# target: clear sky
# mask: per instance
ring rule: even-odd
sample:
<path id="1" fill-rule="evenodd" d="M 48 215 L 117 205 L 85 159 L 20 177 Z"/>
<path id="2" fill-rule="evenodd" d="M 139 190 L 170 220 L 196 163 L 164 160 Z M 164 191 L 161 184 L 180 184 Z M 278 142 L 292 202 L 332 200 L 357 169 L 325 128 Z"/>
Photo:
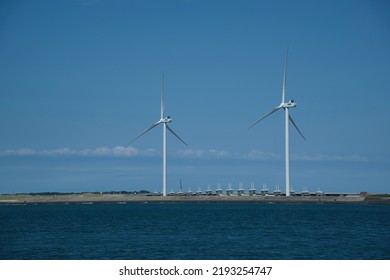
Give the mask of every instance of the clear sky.
<path id="1" fill-rule="evenodd" d="M 297 106 L 289 112 L 305 136 L 306 142 L 290 125 L 291 165 L 291 184 L 297 192 L 305 187 L 314 192 L 319 187 L 326 192 L 357 192 L 390 193 L 390 69 L 390 6 L 388 1 L 336 1 L 174 0 L 168 1 L 146 0 L 60 0 L 54 1 L 2 0 L 0 7 L 0 193 L 56 191 L 61 192 L 135 190 L 162 191 L 162 127 L 157 127 L 130 145 L 130 140 L 160 118 L 161 76 L 165 73 L 165 112 L 174 119 L 170 126 L 189 146 L 185 146 L 172 135 L 168 135 L 168 190 L 178 190 L 180 177 L 186 190 L 206 189 L 209 184 L 214 190 L 219 182 L 225 190 L 229 182 L 236 189 L 241 182 L 247 190 L 253 181 L 259 190 L 265 182 L 272 191 L 277 184 L 284 191 L 284 114 L 278 111 L 253 128 L 247 129 L 251 124 L 281 102 L 283 71 L 286 48 L 289 52 L 287 75 L 287 98 L 296 100 Z"/>

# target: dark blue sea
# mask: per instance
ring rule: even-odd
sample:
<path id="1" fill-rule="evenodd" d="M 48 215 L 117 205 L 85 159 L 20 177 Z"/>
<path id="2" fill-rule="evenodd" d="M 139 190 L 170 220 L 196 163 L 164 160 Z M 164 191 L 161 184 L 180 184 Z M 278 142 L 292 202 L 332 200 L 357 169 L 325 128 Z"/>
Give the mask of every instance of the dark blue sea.
<path id="1" fill-rule="evenodd" d="M 310 260 L 346 259 L 350 260 L 365 259 L 390 259 L 390 205 L 306 204 L 208 203 L 167 203 L 159 204 L 149 203 L 147 204 L 75 204 L 43 205 L 0 205 L 0 259 L 50 259 L 60 260 L 71 259 L 75 260 L 92 259 L 182 259 L 186 260 L 209 259 L 255 259 Z"/>

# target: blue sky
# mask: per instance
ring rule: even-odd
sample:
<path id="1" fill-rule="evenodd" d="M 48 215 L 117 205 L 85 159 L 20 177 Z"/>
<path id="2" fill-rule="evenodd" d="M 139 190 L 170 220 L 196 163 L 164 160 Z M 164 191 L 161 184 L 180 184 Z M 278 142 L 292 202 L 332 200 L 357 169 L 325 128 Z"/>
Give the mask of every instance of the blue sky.
<path id="1" fill-rule="evenodd" d="M 0 2 L 0 193 L 55 191 L 161 190 L 162 170 L 162 127 L 157 127 L 130 145 L 130 140 L 150 125 L 159 120 L 161 77 L 165 73 L 165 111 L 173 120 L 171 127 L 190 145 L 186 146 L 168 134 L 168 190 L 178 190 L 180 177 L 185 189 L 215 188 L 219 182 L 225 189 L 229 182 L 235 187 L 241 182 L 247 190 L 253 181 L 259 189 L 265 182 L 271 190 L 278 184 L 284 190 L 284 115 L 278 112 L 249 130 L 251 124 L 281 102 L 283 68 L 286 48 L 289 52 L 287 75 L 287 98 L 296 100 L 298 106 L 289 111 L 306 138 L 305 142 L 290 125 L 291 165 L 291 185 L 298 191 L 305 187 L 312 191 L 345 192 L 390 192 L 390 115 L 388 107 L 390 100 L 389 82 L 390 48 L 390 4 L 386 1 L 197 1 L 185 0 L 157 1 L 153 0 L 113 1 L 104 0 L 6 1 Z"/>

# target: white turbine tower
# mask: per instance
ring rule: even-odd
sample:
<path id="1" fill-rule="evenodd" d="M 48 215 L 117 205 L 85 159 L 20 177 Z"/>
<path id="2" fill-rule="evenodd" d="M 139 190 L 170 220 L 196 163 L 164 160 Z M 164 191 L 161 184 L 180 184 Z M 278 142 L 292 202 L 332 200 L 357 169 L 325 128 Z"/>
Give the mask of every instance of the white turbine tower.
<path id="1" fill-rule="evenodd" d="M 187 146 L 187 145 L 168 125 L 168 123 L 172 122 L 172 120 L 169 116 L 165 117 L 164 116 L 164 73 L 162 79 L 161 100 L 161 111 L 160 120 L 152 125 L 136 137 L 130 142 L 130 144 L 152 129 L 160 124 L 163 124 L 163 196 L 167 196 L 167 190 L 166 192 L 167 187 L 166 184 L 167 180 L 167 176 L 166 151 L 167 153 L 166 144 L 166 131 L 167 129 L 183 143 Z"/>
<path id="2" fill-rule="evenodd" d="M 305 138 L 293 120 L 289 112 L 289 108 L 293 108 L 297 106 L 293 99 L 285 103 L 286 93 L 286 76 L 287 66 L 288 52 L 286 52 L 286 58 L 284 66 L 283 86 L 282 93 L 282 103 L 263 116 L 248 128 L 252 127 L 270 115 L 282 108 L 284 109 L 285 113 L 285 157 L 286 179 L 286 196 L 290 196 L 290 177 L 289 156 L 289 120 L 292 123 L 302 137 L 306 140 Z"/>

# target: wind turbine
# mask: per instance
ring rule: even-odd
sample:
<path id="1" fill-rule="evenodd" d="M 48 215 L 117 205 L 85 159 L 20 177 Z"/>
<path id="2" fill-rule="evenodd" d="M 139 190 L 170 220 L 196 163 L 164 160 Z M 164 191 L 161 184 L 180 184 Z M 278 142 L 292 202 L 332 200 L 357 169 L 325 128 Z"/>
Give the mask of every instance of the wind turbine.
<path id="1" fill-rule="evenodd" d="M 286 180 L 286 196 L 290 196 L 290 177 L 289 154 L 289 121 L 290 121 L 302 137 L 306 140 L 306 139 L 301 132 L 293 120 L 289 113 L 289 109 L 297 106 L 293 99 L 287 102 L 285 101 L 286 97 L 286 74 L 287 68 L 288 50 L 286 53 L 286 58 L 284 66 L 283 86 L 282 93 L 282 101 L 280 105 L 274 108 L 268 113 L 263 116 L 249 127 L 250 128 L 254 126 L 264 119 L 280 109 L 284 108 L 285 114 L 285 158 Z"/>
<path id="2" fill-rule="evenodd" d="M 168 125 L 168 123 L 172 122 L 172 120 L 169 116 L 165 117 L 164 116 L 164 75 L 163 73 L 162 79 L 161 100 L 161 111 L 160 120 L 153 124 L 136 137 L 130 142 L 130 144 L 152 129 L 160 124 L 164 125 L 163 126 L 163 196 L 167 196 L 166 188 L 167 176 L 166 151 L 167 151 L 166 146 L 166 133 L 167 129 L 170 132 L 183 143 L 187 146 L 187 145 Z"/>

